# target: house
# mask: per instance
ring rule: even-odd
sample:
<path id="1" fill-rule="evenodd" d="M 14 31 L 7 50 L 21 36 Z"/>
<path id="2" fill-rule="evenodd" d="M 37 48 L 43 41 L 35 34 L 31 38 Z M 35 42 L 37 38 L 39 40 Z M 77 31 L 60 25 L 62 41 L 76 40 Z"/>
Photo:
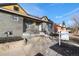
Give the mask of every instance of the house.
<path id="1" fill-rule="evenodd" d="M 0 37 L 6 37 L 6 33 L 5 35 L 6 32 L 11 32 L 9 33 L 10 35 L 8 36 L 22 36 L 24 32 L 25 33 L 28 33 L 26 32 L 31 33 L 33 33 L 46 32 L 44 31 L 48 32 L 49 23 L 50 24 L 52 24 L 52 22 L 48 20 L 48 18 L 46 16 L 42 17 L 38 17 L 28 14 L 19 4 L 15 3 L 1 3 L 0 6 Z"/>
<path id="2" fill-rule="evenodd" d="M 60 24 L 61 25 L 55 24 L 54 25 L 54 31 L 55 33 L 61 31 L 67 31 L 65 26 L 64 26 Z"/>

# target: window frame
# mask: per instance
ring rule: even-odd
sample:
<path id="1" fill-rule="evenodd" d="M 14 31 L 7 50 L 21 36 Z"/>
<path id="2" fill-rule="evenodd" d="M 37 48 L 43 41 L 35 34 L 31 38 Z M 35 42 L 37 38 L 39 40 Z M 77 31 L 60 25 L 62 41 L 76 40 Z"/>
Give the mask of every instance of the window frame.
<path id="1" fill-rule="evenodd" d="M 20 19 L 19 16 L 15 15 L 13 15 L 13 21 L 17 21 L 17 23 Z"/>

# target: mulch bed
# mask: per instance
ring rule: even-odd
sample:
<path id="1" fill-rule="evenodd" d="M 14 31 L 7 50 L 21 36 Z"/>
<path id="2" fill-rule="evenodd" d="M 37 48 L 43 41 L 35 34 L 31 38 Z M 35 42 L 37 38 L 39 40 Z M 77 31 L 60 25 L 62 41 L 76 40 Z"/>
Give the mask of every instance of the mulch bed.
<path id="1" fill-rule="evenodd" d="M 56 51 L 58 53 L 64 56 L 79 56 L 79 47 L 78 47 L 64 43 L 63 42 L 61 46 L 58 45 L 58 43 L 56 44 L 55 45 L 50 47 L 50 49 L 52 49 Z"/>

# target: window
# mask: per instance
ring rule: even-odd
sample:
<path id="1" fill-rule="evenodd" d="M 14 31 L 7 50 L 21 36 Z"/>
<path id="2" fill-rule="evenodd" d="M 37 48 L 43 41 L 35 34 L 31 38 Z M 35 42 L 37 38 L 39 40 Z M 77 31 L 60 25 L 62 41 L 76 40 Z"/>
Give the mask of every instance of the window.
<path id="1" fill-rule="evenodd" d="M 19 11 L 19 8 L 16 6 L 14 6 L 14 10 L 17 11 Z"/>
<path id="2" fill-rule="evenodd" d="M 52 25 L 50 24 L 48 24 L 48 29 L 51 29 Z"/>
<path id="3" fill-rule="evenodd" d="M 17 16 L 13 16 L 13 20 L 15 21 L 19 21 L 19 17 Z"/>

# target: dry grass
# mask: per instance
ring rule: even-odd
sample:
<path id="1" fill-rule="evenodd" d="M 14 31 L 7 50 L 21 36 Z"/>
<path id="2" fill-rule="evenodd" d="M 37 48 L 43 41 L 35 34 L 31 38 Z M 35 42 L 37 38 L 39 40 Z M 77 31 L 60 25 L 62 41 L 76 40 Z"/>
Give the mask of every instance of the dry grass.
<path id="1" fill-rule="evenodd" d="M 25 43 L 24 44 L 24 40 L 19 40 L 21 41 L 12 42 L 4 43 L 0 44 L 0 53 L 3 52 L 5 52 L 19 47 L 23 47 Z"/>
<path id="2" fill-rule="evenodd" d="M 36 36 L 28 40 L 28 41 L 26 45 L 24 40 L 8 43 L 4 44 L 0 44 L 0 51 L 1 55 L 23 55 L 31 56 L 35 55 L 40 52 L 40 53 L 44 53 L 42 54 L 49 52 L 47 50 L 52 43 L 52 42 L 48 37 L 44 36 Z M 6 52 L 4 53 L 2 54 L 2 52 Z"/>

